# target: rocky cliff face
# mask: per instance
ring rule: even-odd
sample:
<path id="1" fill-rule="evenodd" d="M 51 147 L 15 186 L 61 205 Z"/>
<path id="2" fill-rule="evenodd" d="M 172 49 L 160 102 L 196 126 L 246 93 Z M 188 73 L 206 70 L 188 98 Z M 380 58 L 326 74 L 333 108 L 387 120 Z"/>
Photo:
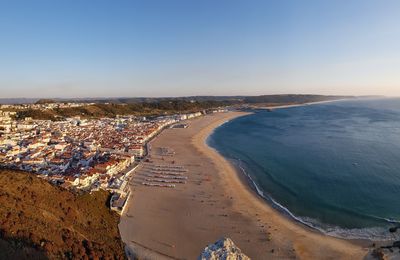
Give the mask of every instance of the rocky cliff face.
<path id="1" fill-rule="evenodd" d="M 221 239 L 215 243 L 207 246 L 199 257 L 198 259 L 201 260 L 250 260 L 250 258 L 241 252 L 241 250 L 235 245 L 231 239 L 227 238 L 223 238 Z"/>

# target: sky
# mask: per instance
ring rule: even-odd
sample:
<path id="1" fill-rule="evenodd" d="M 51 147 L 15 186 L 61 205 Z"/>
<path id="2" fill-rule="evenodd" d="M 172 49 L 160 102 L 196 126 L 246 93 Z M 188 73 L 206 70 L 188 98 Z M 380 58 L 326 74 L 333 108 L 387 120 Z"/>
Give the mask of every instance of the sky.
<path id="1" fill-rule="evenodd" d="M 140 1 L 108 0 L 0 0 L 0 98 L 107 97 L 218 95 L 254 95 L 296 93 L 400 96 L 400 0 L 301 0 L 144 0 Z"/>

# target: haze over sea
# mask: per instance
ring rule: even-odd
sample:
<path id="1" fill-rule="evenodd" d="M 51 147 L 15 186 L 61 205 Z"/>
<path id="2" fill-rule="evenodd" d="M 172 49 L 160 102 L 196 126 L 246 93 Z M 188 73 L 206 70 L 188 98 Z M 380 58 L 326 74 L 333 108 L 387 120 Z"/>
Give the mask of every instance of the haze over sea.
<path id="1" fill-rule="evenodd" d="M 399 239 L 399 235 L 390 233 L 387 229 L 398 224 L 400 219 L 400 99 L 383 99 L 367 100 L 363 99 L 302 106 L 274 110 L 270 112 L 263 110 L 258 110 L 253 114 L 230 121 L 218 128 L 208 139 L 208 143 L 228 159 L 232 159 L 252 180 L 261 195 L 273 205 L 296 220 L 330 235 L 347 238 L 367 238 L 375 240 L 388 240 Z"/>

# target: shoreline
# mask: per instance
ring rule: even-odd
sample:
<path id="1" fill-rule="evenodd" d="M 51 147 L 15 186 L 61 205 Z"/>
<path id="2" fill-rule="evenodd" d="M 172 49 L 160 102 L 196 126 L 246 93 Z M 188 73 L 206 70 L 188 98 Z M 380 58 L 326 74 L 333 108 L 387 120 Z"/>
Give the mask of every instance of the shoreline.
<path id="1" fill-rule="evenodd" d="M 348 238 L 339 236 L 335 236 L 324 232 L 321 228 L 315 227 L 295 215 L 287 208 L 282 205 L 273 198 L 267 195 L 259 194 L 265 192 L 258 187 L 256 183 L 248 173 L 240 166 L 235 164 L 237 159 L 227 158 L 221 155 L 232 167 L 236 171 L 237 177 L 243 184 L 256 199 L 261 199 L 263 203 L 265 203 L 283 217 L 297 225 L 305 229 L 310 232 L 329 237 L 350 242 L 351 243 L 367 248 L 373 243 L 385 245 L 392 240 L 384 241 L 386 240 L 373 240 L 365 238 Z M 215 150 L 212 146 L 210 148 Z"/>
<path id="2" fill-rule="evenodd" d="M 371 248 L 371 244 L 385 246 L 397 239 L 392 238 L 388 238 L 372 239 L 368 237 L 363 237 L 351 234 L 347 237 L 339 232 L 345 232 L 348 230 L 337 225 L 333 227 L 335 230 L 328 231 L 321 227 L 302 219 L 291 212 L 289 208 L 287 208 L 278 202 L 272 197 L 268 195 L 263 191 L 253 179 L 246 169 L 239 165 L 242 161 L 239 159 L 231 158 L 223 156 L 217 149 L 208 144 L 208 139 L 214 132 L 214 131 L 222 125 L 237 118 L 237 117 L 228 120 L 220 125 L 215 127 L 204 140 L 205 145 L 214 151 L 228 163 L 230 164 L 236 173 L 237 177 L 244 185 L 256 198 L 261 200 L 283 217 L 305 229 L 312 232 L 337 239 L 343 240 L 363 247 L 364 248 Z M 347 98 L 343 99 L 321 101 L 304 103 L 300 104 L 276 106 L 257 108 L 262 110 L 267 109 L 281 109 L 314 105 L 344 101 L 350 101 L 355 99 Z M 246 111 L 244 116 L 250 115 L 256 112 Z M 354 229 L 355 231 L 364 229 L 362 228 L 358 229 Z"/>
<path id="3" fill-rule="evenodd" d="M 337 258 L 342 259 L 362 259 L 368 252 L 368 248 L 362 248 L 367 244 L 358 241 L 341 239 L 325 235 L 320 232 L 294 221 L 274 208 L 253 189 L 245 175 L 236 169 L 234 165 L 206 143 L 207 139 L 215 129 L 225 123 L 238 117 L 250 114 L 250 112 L 229 112 L 195 119 L 189 121 L 189 130 L 173 130 L 167 129 L 154 140 L 154 145 L 170 145 L 176 149 L 177 154 L 176 159 L 177 163 L 181 162 L 190 168 L 189 182 L 185 186 L 170 190 L 153 188 L 145 188 L 139 185 L 132 185 L 132 196 L 125 214 L 121 218 L 120 228 L 122 237 L 128 248 L 140 256 L 144 256 L 165 257 L 191 259 L 198 256 L 204 247 L 224 236 L 232 238 L 241 250 L 253 259 L 278 258 L 292 259 L 296 258 L 305 259 Z M 152 234 L 153 230 L 158 232 L 157 241 Z M 151 212 L 142 212 L 151 207 Z M 144 245 L 141 249 L 137 244 Z M 184 237 L 191 238 L 190 242 Z M 209 180 L 205 180 L 205 174 Z"/>
<path id="4" fill-rule="evenodd" d="M 300 107 L 304 106 L 321 104 L 337 102 L 344 101 L 356 100 L 356 98 L 342 98 L 344 99 L 339 99 L 320 101 L 310 102 L 295 104 L 284 105 L 270 106 L 264 106 L 256 107 L 256 109 L 260 109 L 271 110 L 289 108 L 296 107 Z"/>
<path id="5" fill-rule="evenodd" d="M 252 196 L 256 200 L 262 203 L 261 207 L 265 207 L 277 214 L 284 219 L 288 221 L 292 224 L 296 225 L 300 228 L 304 229 L 305 232 L 310 232 L 316 235 L 342 241 L 346 243 L 349 243 L 358 247 L 366 247 L 374 241 L 360 239 L 349 239 L 338 237 L 330 236 L 315 228 L 311 227 L 306 224 L 302 222 L 297 220 L 294 215 L 292 215 L 290 211 L 288 212 L 284 212 L 280 210 L 275 208 L 268 199 L 274 200 L 271 198 L 267 199 L 261 196 L 258 192 L 256 187 L 248 173 L 242 172 L 245 170 L 240 168 L 240 166 L 236 165 L 232 162 L 231 163 L 232 158 L 227 158 L 220 154 L 219 151 L 209 145 L 207 141 L 208 139 L 213 133 L 217 128 L 226 123 L 237 118 L 249 115 L 254 113 L 252 112 L 242 112 L 243 114 L 230 119 L 226 121 L 219 125 L 213 126 L 213 129 L 207 133 L 204 133 L 201 137 L 203 140 L 203 145 L 214 153 L 213 156 L 220 157 L 219 160 L 225 161 L 232 169 L 235 178 L 240 182 L 239 186 L 248 192 L 248 195 Z M 280 109 L 310 105 L 324 103 L 328 103 L 343 100 L 333 100 L 331 101 L 324 101 L 300 104 L 279 106 L 271 107 L 273 109 Z M 268 107 L 263 109 L 269 109 Z"/>

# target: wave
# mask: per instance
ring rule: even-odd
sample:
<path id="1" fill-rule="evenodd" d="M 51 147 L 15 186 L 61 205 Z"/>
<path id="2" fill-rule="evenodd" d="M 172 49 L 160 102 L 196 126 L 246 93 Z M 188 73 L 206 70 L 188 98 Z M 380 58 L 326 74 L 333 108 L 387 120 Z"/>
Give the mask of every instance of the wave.
<path id="1" fill-rule="evenodd" d="M 295 215 L 287 208 L 278 202 L 270 196 L 263 191 L 257 184 L 251 176 L 244 168 L 240 159 L 231 159 L 234 163 L 249 180 L 259 196 L 264 199 L 268 202 L 276 209 L 297 222 L 302 224 L 310 228 L 318 231 L 324 234 L 335 237 L 339 238 L 348 239 L 362 239 L 374 241 L 396 241 L 400 239 L 400 234 L 394 233 L 389 232 L 388 228 L 382 227 L 357 228 L 349 229 L 336 226 L 325 224 L 315 219 L 308 217 L 300 217 Z M 392 219 L 375 216 L 368 216 L 376 219 L 384 221 L 391 224 L 400 224 L 399 220 Z"/>
<path id="2" fill-rule="evenodd" d="M 396 220 L 391 218 L 387 218 L 375 216 L 370 216 L 375 218 L 377 219 L 385 221 L 392 224 L 400 224 L 400 220 Z"/>
<path id="3" fill-rule="evenodd" d="M 326 224 L 314 218 L 303 216 L 297 216 L 287 208 L 274 199 L 271 195 L 264 191 L 251 176 L 247 169 L 247 160 L 238 159 L 234 154 L 223 152 L 214 141 L 215 133 L 221 126 L 231 121 L 230 119 L 225 122 L 222 122 L 208 137 L 206 140 L 208 146 L 235 164 L 246 177 L 259 196 L 281 213 L 293 220 L 309 228 L 330 236 L 345 239 L 360 239 L 374 241 L 393 241 L 400 240 L 400 232 L 391 233 L 388 228 L 391 226 L 399 226 L 400 220 L 370 215 L 361 214 L 358 212 L 352 211 L 348 211 L 347 214 L 355 214 L 362 218 L 366 218 L 373 221 L 375 220 L 377 226 L 373 227 L 359 228 L 346 228 L 335 225 Z M 281 187 L 287 191 L 291 189 L 287 187 Z M 340 211 L 347 209 L 335 208 Z"/>

